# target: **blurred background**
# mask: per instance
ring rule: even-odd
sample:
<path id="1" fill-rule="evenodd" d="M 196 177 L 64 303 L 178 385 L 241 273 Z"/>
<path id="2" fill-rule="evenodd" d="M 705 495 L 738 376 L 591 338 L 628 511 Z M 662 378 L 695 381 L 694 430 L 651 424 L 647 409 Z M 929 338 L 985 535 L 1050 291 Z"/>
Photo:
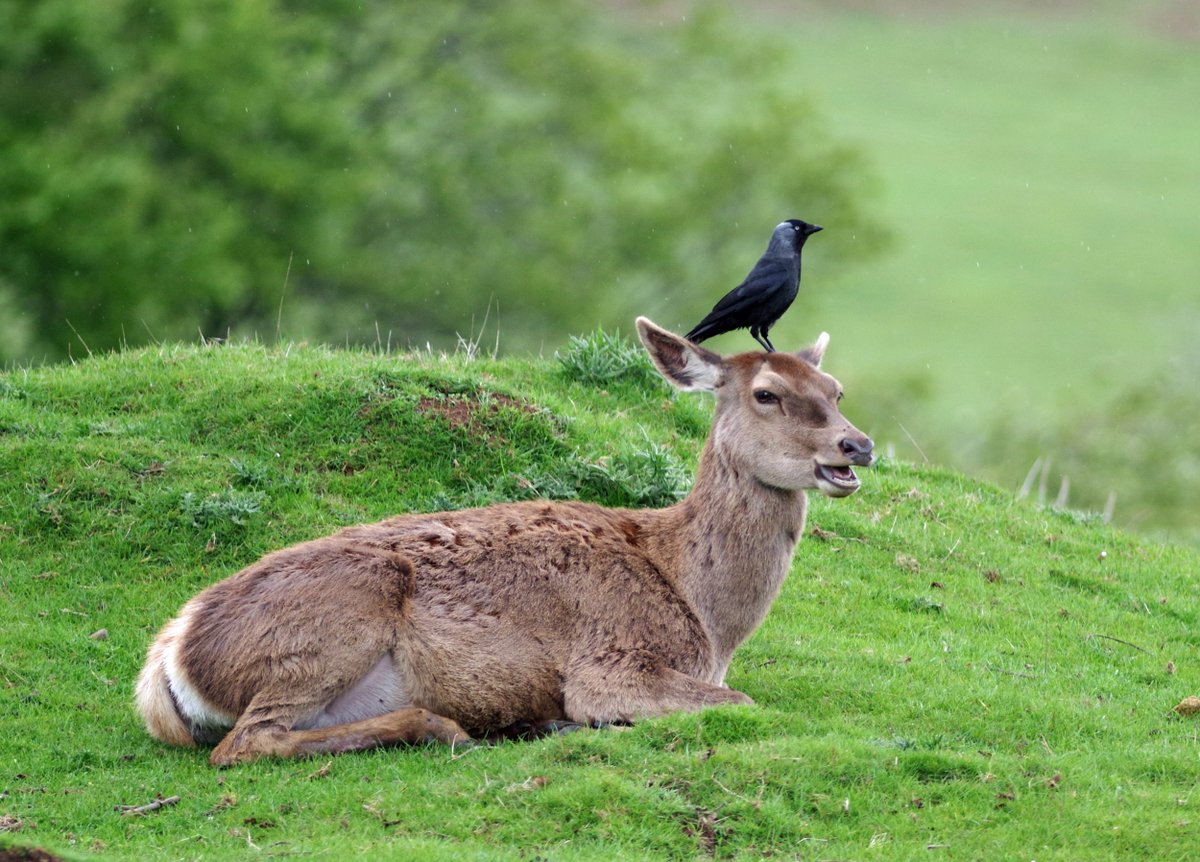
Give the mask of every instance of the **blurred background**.
<path id="1" fill-rule="evenodd" d="M 1069 480 L 1065 505 L 1165 539 L 1200 542 L 1200 6 L 1192 0 L 751 2 L 736 4 L 324 0 L 104 0 L 9 0 L 0 7 L 0 363 L 11 369 L 160 341 L 223 337 L 454 350 L 461 338 L 507 353 L 553 354 L 570 336 L 600 327 L 630 332 L 637 313 L 684 332 L 752 267 L 776 222 L 798 216 L 827 228 L 807 245 L 801 297 L 771 334 L 779 347 L 798 347 L 826 329 L 833 335 L 827 367 L 847 385 L 846 413 L 900 458 L 940 463 L 1054 500 Z M 712 340 L 724 352 L 756 347 L 744 331 Z"/>

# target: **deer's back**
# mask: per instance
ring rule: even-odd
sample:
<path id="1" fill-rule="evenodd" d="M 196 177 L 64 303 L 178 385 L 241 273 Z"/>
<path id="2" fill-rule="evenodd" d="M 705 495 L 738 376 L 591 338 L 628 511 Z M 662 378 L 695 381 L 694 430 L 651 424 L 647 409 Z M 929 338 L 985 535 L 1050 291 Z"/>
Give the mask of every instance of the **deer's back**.
<path id="1" fill-rule="evenodd" d="M 646 512 L 606 509 L 592 504 L 533 502 L 427 515 L 410 515 L 345 530 L 338 537 L 399 553 L 414 565 L 414 584 L 411 599 L 413 622 L 423 632 L 440 625 L 447 630 L 467 625 L 499 632 L 515 628 L 523 638 L 556 645 L 562 655 L 580 651 L 593 654 L 609 642 L 654 644 L 671 663 L 686 663 L 707 643 L 701 627 L 670 572 L 670 561 L 662 559 L 657 534 L 647 529 Z"/>

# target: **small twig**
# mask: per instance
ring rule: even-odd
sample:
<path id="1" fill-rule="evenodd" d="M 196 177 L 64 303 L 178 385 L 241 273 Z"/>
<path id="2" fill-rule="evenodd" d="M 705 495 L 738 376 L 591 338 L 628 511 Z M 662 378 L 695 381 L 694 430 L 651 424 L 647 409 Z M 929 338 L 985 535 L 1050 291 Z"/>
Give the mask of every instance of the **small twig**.
<path id="1" fill-rule="evenodd" d="M 76 336 L 84 347 L 89 357 L 93 356 L 91 349 L 75 327 L 70 321 L 69 319 L 64 319 L 67 325 Z"/>
<path id="2" fill-rule="evenodd" d="M 929 463 L 929 459 L 919 445 L 913 436 L 903 424 L 897 421 L 898 425 L 921 456 L 925 463 Z"/>
<path id="3" fill-rule="evenodd" d="M 500 339 L 500 318 L 499 299 L 496 300 L 497 312 L 496 332 L 495 343 L 492 355 L 492 359 L 494 360 L 498 358 Z M 489 305 L 491 301 L 489 298 Z"/>
<path id="4" fill-rule="evenodd" d="M 988 664 L 986 667 L 991 671 L 1024 679 L 1035 680 L 1039 678 L 1032 675 L 1011 671 Z"/>
<path id="5" fill-rule="evenodd" d="M 283 306 L 293 261 L 294 254 L 294 250 L 289 253 L 289 258 L 281 292 L 279 304 L 277 312 L 276 331 L 276 343 L 278 344 L 281 339 L 281 326 Z"/>
<path id="6" fill-rule="evenodd" d="M 157 346 L 161 346 L 161 343 L 154 334 L 143 317 L 138 319 L 146 330 L 151 342 Z"/>
<path id="7" fill-rule="evenodd" d="M 1098 633 L 1094 633 L 1085 636 L 1083 640 L 1089 640 L 1095 638 L 1100 638 L 1116 642 L 1125 645 L 1148 655 L 1153 655 L 1150 651 L 1130 642 L 1119 638 Z"/>
<path id="8" fill-rule="evenodd" d="M 734 791 L 727 787 L 714 777 L 712 780 L 719 788 L 728 794 L 738 799 L 748 803 L 754 804 L 754 801 Z"/>
<path id="9" fill-rule="evenodd" d="M 463 743 L 459 743 L 457 737 L 450 744 L 450 760 L 458 760 L 482 748 L 476 740 L 471 739 Z"/>
<path id="10" fill-rule="evenodd" d="M 319 778 L 323 778 L 329 775 L 333 764 L 331 759 L 316 771 L 306 776 L 306 780 L 313 780 Z"/>
<path id="11" fill-rule="evenodd" d="M 849 537 L 840 535 L 835 532 L 822 529 L 819 525 L 814 525 L 809 533 L 814 537 L 826 541 L 838 540 L 866 544 L 866 540 L 859 537 Z"/>
<path id="12" fill-rule="evenodd" d="M 118 805 L 113 809 L 119 812 L 124 816 L 135 815 L 142 815 L 162 808 L 168 806 L 175 805 L 181 801 L 181 797 L 177 795 L 164 798 L 160 796 L 146 805 L 136 806 Z"/>

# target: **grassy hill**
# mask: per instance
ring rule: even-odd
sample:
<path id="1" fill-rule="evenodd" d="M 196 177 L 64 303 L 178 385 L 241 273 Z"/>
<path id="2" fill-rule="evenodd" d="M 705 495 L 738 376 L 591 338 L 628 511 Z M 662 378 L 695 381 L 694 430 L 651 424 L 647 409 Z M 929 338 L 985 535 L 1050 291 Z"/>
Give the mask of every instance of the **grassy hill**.
<path id="1" fill-rule="evenodd" d="M 1071 514 L 1038 508 L 958 474 L 887 461 L 864 473 L 864 489 L 846 501 L 814 498 L 808 530 L 783 593 L 765 624 L 736 657 L 728 680 L 758 704 L 646 722 L 624 732 L 598 731 L 452 753 L 442 748 L 395 750 L 213 771 L 202 752 L 167 749 L 145 736 L 131 708 L 131 685 L 152 634 L 191 594 L 279 546 L 389 514 L 548 494 L 626 505 L 661 505 L 683 492 L 707 428 L 709 399 L 671 393 L 627 347 L 597 336 L 575 344 L 568 363 L 248 346 L 168 346 L 0 375 L 0 847 L 38 847 L 79 859 L 379 858 L 549 860 L 636 858 L 965 859 L 1170 859 L 1191 852 L 1199 819 L 1197 719 L 1176 716 L 1171 707 L 1200 691 L 1194 550 L 1148 543 Z M 117 812 L 160 796 L 180 800 L 141 817 Z M 836 338 L 827 365 L 839 371 Z"/>

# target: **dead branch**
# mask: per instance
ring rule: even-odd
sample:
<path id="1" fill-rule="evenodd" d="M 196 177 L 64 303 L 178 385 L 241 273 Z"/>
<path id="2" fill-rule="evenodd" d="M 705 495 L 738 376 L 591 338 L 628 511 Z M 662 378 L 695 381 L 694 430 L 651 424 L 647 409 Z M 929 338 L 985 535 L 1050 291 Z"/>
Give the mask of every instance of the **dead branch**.
<path id="1" fill-rule="evenodd" d="M 164 798 L 160 796 L 149 803 L 139 806 L 116 805 L 114 810 L 118 811 L 124 816 L 136 815 L 140 816 L 167 806 L 175 805 L 181 801 L 181 797 L 177 795 Z"/>
<path id="2" fill-rule="evenodd" d="M 1090 640 L 1094 638 L 1100 638 L 1122 644 L 1148 655 L 1153 655 L 1149 651 L 1137 645 L 1119 638 L 1098 633 L 1093 633 L 1085 636 L 1083 640 Z"/>

